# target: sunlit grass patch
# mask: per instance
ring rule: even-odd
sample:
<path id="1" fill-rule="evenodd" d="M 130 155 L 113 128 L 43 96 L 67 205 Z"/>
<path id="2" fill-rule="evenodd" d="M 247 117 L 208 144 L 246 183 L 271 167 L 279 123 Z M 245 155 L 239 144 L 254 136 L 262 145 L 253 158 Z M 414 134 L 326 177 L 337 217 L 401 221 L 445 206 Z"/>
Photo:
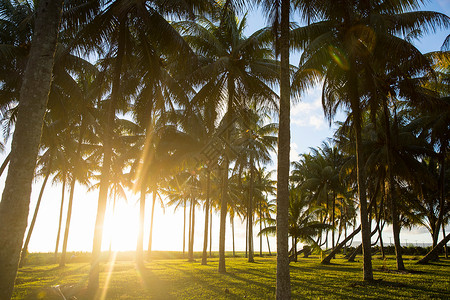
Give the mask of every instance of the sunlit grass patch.
<path id="1" fill-rule="evenodd" d="M 276 257 L 255 257 L 255 263 L 248 263 L 244 257 L 231 258 L 227 259 L 227 274 L 218 274 L 218 258 L 208 259 L 208 265 L 203 266 L 198 258 L 194 263 L 181 259 L 171 259 L 153 260 L 145 264 L 145 269 L 139 272 L 132 261 L 119 261 L 115 263 L 106 294 L 106 299 L 275 299 Z M 300 258 L 298 262 L 291 262 L 291 283 L 293 299 L 441 299 L 450 299 L 450 261 L 443 259 L 429 265 L 418 265 L 407 257 L 404 263 L 409 272 L 396 272 L 394 258 L 390 256 L 387 260 L 373 259 L 375 283 L 367 284 L 362 281 L 362 261 L 350 263 L 341 258 L 337 258 L 329 265 L 321 265 L 319 257 L 313 256 L 309 258 Z M 84 299 L 83 294 L 89 270 L 89 263 L 72 263 L 61 269 L 56 265 L 38 265 L 24 267 L 19 273 L 13 299 L 37 299 L 40 294 L 45 296 L 41 299 L 60 299 L 52 288 L 59 285 L 62 290 L 70 288 L 77 293 L 77 299 Z M 104 286 L 110 265 L 108 263 L 103 265 L 99 285 Z"/>

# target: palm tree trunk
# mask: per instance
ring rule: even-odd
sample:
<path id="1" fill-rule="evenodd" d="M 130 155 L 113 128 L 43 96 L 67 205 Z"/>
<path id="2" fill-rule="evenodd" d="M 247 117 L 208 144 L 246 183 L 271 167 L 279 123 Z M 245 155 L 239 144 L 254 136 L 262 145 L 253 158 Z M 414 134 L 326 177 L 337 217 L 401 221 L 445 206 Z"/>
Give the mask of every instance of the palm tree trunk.
<path id="1" fill-rule="evenodd" d="M 126 25 L 124 20 L 120 20 L 119 29 L 119 35 L 116 58 L 114 67 L 112 88 L 111 93 L 111 97 L 108 104 L 106 113 L 105 136 L 103 146 L 104 150 L 101 174 L 97 212 L 94 233 L 92 257 L 88 285 L 88 294 L 93 295 L 97 290 L 99 286 L 99 266 L 103 233 L 103 228 L 107 202 L 108 193 L 110 181 L 110 176 L 113 151 L 112 147 L 112 132 L 114 124 L 116 106 L 119 98 L 122 66 L 125 52 L 125 27 Z"/>
<path id="2" fill-rule="evenodd" d="M 248 216 L 249 223 L 248 221 L 249 239 L 249 251 L 248 262 L 254 262 L 253 243 L 253 183 L 254 179 L 253 162 L 253 157 L 251 153 L 250 158 L 250 174 L 249 195 Z"/>
<path id="3" fill-rule="evenodd" d="M 259 215 L 260 217 L 259 222 L 260 228 L 260 232 L 262 231 L 262 204 L 260 200 L 259 205 Z M 264 256 L 263 255 L 262 250 L 262 235 L 260 234 L 260 257 Z"/>
<path id="4" fill-rule="evenodd" d="M 194 249 L 193 251 L 194 243 L 194 237 L 195 219 L 195 200 L 193 197 L 191 203 L 192 216 L 191 220 L 191 224 L 190 229 L 191 227 L 190 237 L 189 250 L 188 257 L 188 261 L 194 261 Z"/>
<path id="5" fill-rule="evenodd" d="M 268 248 L 269 256 L 272 256 L 270 248 L 270 244 L 269 241 L 268 236 L 269 235 L 265 234 L 266 235 L 266 239 Z M 265 221 L 264 224 L 265 228 L 267 226 Z"/>
<path id="6" fill-rule="evenodd" d="M 148 248 L 147 259 L 149 260 L 151 259 L 152 243 L 153 228 L 154 222 L 153 224 L 154 218 L 154 214 L 156 198 L 157 194 L 156 195 L 156 190 L 153 190 L 152 195 L 152 211 L 151 215 L 150 228 L 149 239 Z"/>
<path id="7" fill-rule="evenodd" d="M 444 246 L 445 252 L 445 256 L 448 260 L 448 249 L 447 242 Z M 445 226 L 443 222 L 442 224 L 442 228 L 443 236 L 446 236 L 445 230 Z"/>
<path id="8" fill-rule="evenodd" d="M 2 175 L 4 171 L 10 160 L 11 155 L 11 151 L 6 157 L 3 162 L 1 166 L 0 167 L 0 176 Z"/>
<path id="9" fill-rule="evenodd" d="M 433 248 L 431 251 L 426 254 L 427 255 L 416 263 L 421 264 L 426 264 L 431 260 L 435 259 L 436 256 L 438 256 L 439 252 L 445 244 L 447 244 L 450 240 L 450 234 L 448 234 L 445 238 L 434 247 Z"/>
<path id="10" fill-rule="evenodd" d="M 60 267 L 64 267 L 65 265 L 65 261 L 67 248 L 69 233 L 71 218 L 73 202 L 75 185 L 76 181 L 75 177 L 73 177 L 71 181 L 70 187 L 69 198 L 68 208 L 67 212 L 65 230 L 63 243 L 63 247 L 59 265 Z"/>
<path id="11" fill-rule="evenodd" d="M 225 245 L 226 223 L 226 219 L 228 207 L 227 208 L 228 180 L 229 158 L 231 149 L 226 146 L 225 152 L 225 156 L 223 170 L 223 174 L 222 181 L 223 179 L 221 200 L 220 217 L 219 242 L 219 260 L 218 273 L 226 273 L 225 256 Z M 227 84 L 228 93 L 227 122 L 226 126 L 231 127 L 234 113 L 233 112 L 233 106 L 235 89 L 234 76 L 230 73 L 228 77 Z M 226 141 L 229 142 L 230 138 L 229 130 L 227 128 L 226 133 Z"/>
<path id="12" fill-rule="evenodd" d="M 335 245 L 335 215 L 336 197 L 334 192 L 333 191 L 332 214 L 332 245 L 332 249 L 334 249 Z"/>
<path id="13" fill-rule="evenodd" d="M 448 141 L 444 139 L 441 142 L 439 157 L 440 162 L 440 166 L 439 185 L 438 183 L 439 189 L 439 212 L 437 220 L 435 224 L 433 240 L 433 247 L 435 247 L 439 236 L 440 228 L 443 223 L 443 219 L 446 207 L 445 202 L 445 184 L 446 186 L 445 177 L 445 170 L 446 152 Z"/>
<path id="14" fill-rule="evenodd" d="M 358 92 L 355 63 L 352 56 L 349 58 L 350 64 L 350 68 L 348 72 L 349 82 L 348 81 L 350 102 L 353 115 L 353 124 L 355 133 L 357 169 L 357 176 L 358 194 L 360 202 L 360 208 L 361 230 L 363 254 L 363 281 L 373 281 L 373 274 L 371 256 L 370 226 L 366 196 L 366 180 L 364 167 L 365 161 L 363 155 L 361 129 L 362 128 L 361 123 L 362 121 L 360 103 Z"/>
<path id="15" fill-rule="evenodd" d="M 277 255 L 277 265 L 276 300 L 289 300 L 291 296 L 288 245 L 288 230 L 289 226 L 288 221 L 289 193 L 288 184 L 289 178 L 290 156 L 290 85 L 289 52 L 289 38 L 290 0 L 281 0 L 281 26 L 280 45 L 281 63 L 280 86 L 279 122 L 278 145 L 277 189 L 277 213 L 276 217 Z"/>
<path id="16" fill-rule="evenodd" d="M 361 226 L 360 226 L 355 230 L 348 236 L 329 253 L 326 257 L 322 259 L 321 263 L 324 264 L 328 264 L 330 263 L 332 258 L 343 248 L 354 236 L 360 232 L 361 228 Z"/>
<path id="17" fill-rule="evenodd" d="M 35 209 L 33 216 L 32 221 L 30 225 L 22 251 L 21 256 L 19 263 L 19 268 L 23 267 L 25 260 L 27 255 L 28 247 L 31 237 L 36 221 L 40 206 L 43 195 L 47 182 L 52 170 L 52 158 L 50 158 L 50 160 L 47 172 L 40 191 Z"/>
<path id="18" fill-rule="evenodd" d="M 57 257 L 59 245 L 62 223 L 63 211 L 64 204 L 65 190 L 66 181 L 65 174 L 62 176 L 64 176 L 62 184 L 61 200 L 60 211 L 59 219 L 57 236 L 56 241 L 54 257 L 55 262 L 57 262 Z"/>
<path id="19" fill-rule="evenodd" d="M 40 0 L 36 9 L 36 16 L 31 48 L 20 92 L 18 113 L 11 148 L 11 159 L 0 205 L 0 253 L 0 299 L 10 299 L 11 297 L 16 276 L 24 235 L 26 230 L 32 183 L 35 169 L 43 123 L 52 77 L 52 71 L 63 2 L 62 0 Z"/>
<path id="20" fill-rule="evenodd" d="M 235 241 L 234 226 L 234 217 L 231 218 L 232 234 L 232 239 L 233 253 L 233 257 L 237 256 L 235 254 Z"/>
<path id="21" fill-rule="evenodd" d="M 246 218 L 245 239 L 245 258 L 248 258 L 248 218 Z"/>
<path id="22" fill-rule="evenodd" d="M 210 219 L 209 226 L 210 224 L 209 237 L 209 256 L 212 257 L 212 204 L 210 207 Z"/>
<path id="23" fill-rule="evenodd" d="M 185 252 L 186 236 L 186 231 L 185 233 L 186 227 L 186 199 L 182 200 L 184 201 L 184 210 L 183 227 L 183 259 L 185 256 Z"/>
<path id="24" fill-rule="evenodd" d="M 140 193 L 140 199 L 139 220 L 139 224 L 138 235 L 136 253 L 136 264 L 138 268 L 138 269 L 142 269 L 144 266 L 144 248 L 143 250 L 144 244 L 143 246 L 144 240 L 144 233 L 145 211 L 145 205 L 146 187 L 144 183 L 142 183 L 142 185 Z"/>
<path id="25" fill-rule="evenodd" d="M 207 254 L 208 236 L 208 232 L 210 205 L 210 171 L 208 168 L 207 173 L 207 179 L 206 196 L 205 217 L 204 238 L 203 250 L 202 257 L 202 265 L 206 265 L 207 263 Z"/>
<path id="26" fill-rule="evenodd" d="M 392 158 L 392 143 L 391 138 L 390 127 L 389 114 L 387 106 L 387 99 L 384 99 L 383 103 L 383 107 L 385 128 L 386 144 L 387 150 L 387 178 L 388 190 L 387 195 L 390 204 L 392 221 L 393 233 L 397 265 L 397 270 L 405 270 L 405 269 L 402 257 L 402 250 L 400 242 L 400 230 L 399 217 L 398 213 L 397 204 L 394 198 L 395 194 L 394 190 L 394 186 Z"/>

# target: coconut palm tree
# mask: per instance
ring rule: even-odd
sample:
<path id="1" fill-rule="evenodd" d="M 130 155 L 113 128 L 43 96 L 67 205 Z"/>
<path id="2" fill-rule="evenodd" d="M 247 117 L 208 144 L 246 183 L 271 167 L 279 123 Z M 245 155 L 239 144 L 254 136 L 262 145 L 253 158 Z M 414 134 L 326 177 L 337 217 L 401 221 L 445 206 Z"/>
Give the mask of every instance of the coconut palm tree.
<path id="1" fill-rule="evenodd" d="M 26 229 L 27 217 L 31 191 L 31 185 L 35 168 L 46 104 L 50 87 L 52 71 L 63 2 L 59 0 L 51 0 L 44 2 L 40 2 L 36 10 L 37 12 L 31 49 L 19 98 L 19 105 L 14 135 L 11 150 L 11 160 L 0 207 L 0 245 L 6 245 L 0 248 L 0 266 L 2 270 L 0 277 L 0 297 L 7 299 L 11 297 L 23 240 L 24 233 Z"/>
<path id="2" fill-rule="evenodd" d="M 202 16 L 197 17 L 195 22 L 189 21 L 180 22 L 176 24 L 186 40 L 197 54 L 201 63 L 200 67 L 194 71 L 190 81 L 195 86 L 201 85 L 197 98 L 198 103 L 205 103 L 216 108 L 227 107 L 223 125 L 225 129 L 231 128 L 235 113 L 245 100 L 254 97 L 261 101 L 272 102 L 277 97 L 269 85 L 275 82 L 277 77 L 276 64 L 272 59 L 271 51 L 262 44 L 269 32 L 266 28 L 256 32 L 249 37 L 245 37 L 243 33 L 246 23 L 246 17 L 238 21 L 234 12 L 227 10 L 218 10 L 209 18 Z M 225 222 L 227 211 L 227 198 L 229 170 L 229 163 L 232 158 L 232 150 L 226 145 L 225 150 L 223 170 L 223 180 L 220 223 L 219 250 L 219 272 L 226 272 L 225 259 Z M 223 139 L 229 142 L 230 132 L 226 129 L 223 134 Z"/>
<path id="3" fill-rule="evenodd" d="M 336 1 L 332 3 L 321 3 L 317 8 L 324 21 L 298 30 L 295 34 L 299 40 L 311 40 L 302 56 L 301 63 L 301 70 L 319 70 L 307 75 L 303 74 L 299 77 L 316 78 L 320 73 L 325 74 L 323 94 L 323 103 L 326 116 L 332 117 L 340 103 L 345 103 L 351 110 L 356 142 L 356 149 L 358 194 L 360 202 L 364 261 L 364 280 L 369 281 L 373 280 L 370 253 L 370 228 L 368 220 L 366 193 L 366 177 L 364 171 L 364 159 L 362 151 L 361 128 L 363 127 L 362 114 L 366 92 L 358 78 L 358 74 L 363 78 L 367 73 L 372 61 L 376 58 L 375 53 L 386 53 L 386 47 L 392 47 L 394 53 L 402 49 L 403 41 L 396 36 L 402 30 L 404 32 L 422 28 L 431 29 L 442 26 L 447 26 L 448 20 L 446 16 L 437 13 L 419 12 L 411 12 L 410 10 L 418 7 L 418 2 L 402 1 L 398 2 L 390 1 L 379 3 L 371 3 L 360 1 Z M 373 50 L 379 48 L 380 52 Z"/>

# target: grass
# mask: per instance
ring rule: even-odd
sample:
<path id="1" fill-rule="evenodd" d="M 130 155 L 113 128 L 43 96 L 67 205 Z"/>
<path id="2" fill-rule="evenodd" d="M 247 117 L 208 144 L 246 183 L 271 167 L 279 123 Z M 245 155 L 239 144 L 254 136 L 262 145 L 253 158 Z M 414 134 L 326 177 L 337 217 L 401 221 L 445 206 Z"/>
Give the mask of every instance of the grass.
<path id="1" fill-rule="evenodd" d="M 275 299 L 276 257 L 255 257 L 255 263 L 248 263 L 245 258 L 227 258 L 227 274 L 217 273 L 218 261 L 217 257 L 208 260 L 208 265 L 202 266 L 199 259 L 192 263 L 182 259 L 156 259 L 145 265 L 146 269 L 139 272 L 131 261 L 119 261 L 103 264 L 100 279 L 101 287 L 107 280 L 108 270 L 112 269 L 109 288 L 101 291 L 105 293 L 105 299 Z M 417 265 L 414 257 L 405 257 L 405 265 L 408 272 L 396 272 L 394 257 L 383 260 L 375 257 L 373 261 L 375 283 L 367 284 L 362 281 L 362 261 L 350 263 L 343 259 L 338 258 L 329 265 L 321 265 L 317 255 L 309 258 L 300 258 L 298 263 L 291 263 L 292 299 L 450 299 L 450 260 L 442 259 L 438 262 L 427 265 Z M 69 300 L 72 293 L 78 299 L 84 299 L 83 294 L 86 285 L 89 268 L 89 264 L 83 261 L 69 264 L 63 269 L 54 264 L 45 264 L 29 265 L 19 270 L 13 299 L 63 299 L 57 293 L 57 284 Z"/>

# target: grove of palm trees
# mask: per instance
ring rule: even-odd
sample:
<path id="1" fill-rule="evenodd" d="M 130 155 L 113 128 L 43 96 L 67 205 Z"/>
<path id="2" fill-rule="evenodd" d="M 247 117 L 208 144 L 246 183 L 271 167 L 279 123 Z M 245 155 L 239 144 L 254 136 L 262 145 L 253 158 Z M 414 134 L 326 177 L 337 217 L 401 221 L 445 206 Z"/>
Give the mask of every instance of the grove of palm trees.
<path id="1" fill-rule="evenodd" d="M 0 7 L 0 115 L 3 134 L 0 174 L 3 192 L 0 204 L 0 300 L 9 299 L 356 299 L 450 298 L 448 243 L 450 239 L 450 18 L 444 13 L 422 9 L 434 1 L 408 0 L 295 0 L 102 0 L 1 0 Z M 308 111 L 293 112 L 312 89 L 319 92 L 322 114 L 332 129 L 319 145 L 310 144 L 308 150 L 293 158 L 293 139 L 302 135 L 292 126 L 308 119 Z M 435 51 L 420 51 L 420 41 L 427 36 L 435 37 Z M 407 244 L 403 235 L 424 232 L 426 239 Z M 83 225 L 83 235 L 73 238 Z"/>

